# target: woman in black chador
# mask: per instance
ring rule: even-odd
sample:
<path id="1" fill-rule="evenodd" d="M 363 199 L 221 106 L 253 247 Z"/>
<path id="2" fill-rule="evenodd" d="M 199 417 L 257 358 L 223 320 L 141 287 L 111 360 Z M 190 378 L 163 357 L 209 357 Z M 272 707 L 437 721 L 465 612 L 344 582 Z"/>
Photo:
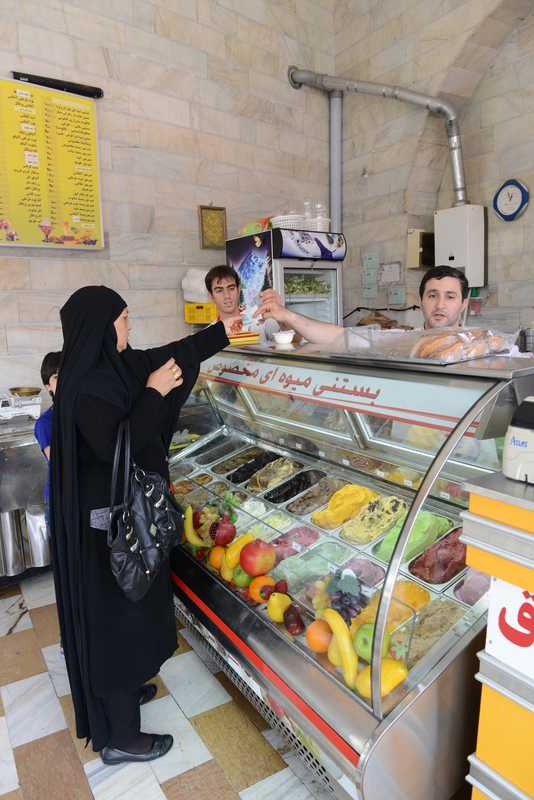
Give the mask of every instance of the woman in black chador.
<path id="1" fill-rule="evenodd" d="M 55 576 L 58 612 L 79 737 L 89 739 L 106 763 L 154 759 L 166 753 L 173 744 L 172 736 L 141 734 L 139 705 L 151 699 L 157 690 L 153 684 L 143 685 L 175 651 L 177 642 L 169 566 L 166 561 L 144 598 L 135 604 L 125 597 L 112 575 L 106 532 L 90 527 L 90 510 L 109 506 L 112 463 L 118 424 L 129 416 L 133 457 L 140 466 L 168 477 L 167 454 L 176 419 L 197 378 L 200 363 L 229 344 L 222 321 L 196 334 L 162 347 L 143 351 L 128 347 L 128 308 L 120 295 L 105 286 L 87 286 L 75 292 L 61 310 L 64 346 L 56 398 L 52 446 L 52 509 Z"/>

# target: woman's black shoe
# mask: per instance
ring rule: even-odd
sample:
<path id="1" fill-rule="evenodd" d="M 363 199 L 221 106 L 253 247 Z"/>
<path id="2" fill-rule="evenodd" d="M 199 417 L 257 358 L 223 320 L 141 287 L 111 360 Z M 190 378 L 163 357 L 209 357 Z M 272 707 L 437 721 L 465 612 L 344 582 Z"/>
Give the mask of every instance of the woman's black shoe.
<path id="1" fill-rule="evenodd" d="M 139 698 L 139 706 L 147 703 L 153 699 L 157 692 L 157 688 L 156 684 L 151 683 L 143 685 L 140 689 Z"/>
<path id="2" fill-rule="evenodd" d="M 109 747 L 104 747 L 100 753 L 101 758 L 104 763 L 108 765 L 114 765 L 126 762 L 144 762 L 156 759 L 166 754 L 171 748 L 173 744 L 173 737 L 169 734 L 154 734 L 152 747 L 147 752 L 141 753 L 132 753 L 115 748 Z"/>

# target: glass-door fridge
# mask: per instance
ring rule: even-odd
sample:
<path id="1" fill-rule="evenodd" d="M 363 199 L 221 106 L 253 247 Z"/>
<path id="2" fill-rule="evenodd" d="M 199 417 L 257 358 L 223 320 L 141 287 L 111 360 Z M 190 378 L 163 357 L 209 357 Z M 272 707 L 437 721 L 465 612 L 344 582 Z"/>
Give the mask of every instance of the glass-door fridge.
<path id="1" fill-rule="evenodd" d="M 275 229 L 232 239 L 226 241 L 226 256 L 228 264 L 240 275 L 243 305 L 250 307 L 258 305 L 258 296 L 261 291 L 271 287 L 278 291 L 287 307 L 292 310 L 318 320 L 342 325 L 342 264 L 346 254 L 346 242 L 343 234 L 285 229 Z"/>

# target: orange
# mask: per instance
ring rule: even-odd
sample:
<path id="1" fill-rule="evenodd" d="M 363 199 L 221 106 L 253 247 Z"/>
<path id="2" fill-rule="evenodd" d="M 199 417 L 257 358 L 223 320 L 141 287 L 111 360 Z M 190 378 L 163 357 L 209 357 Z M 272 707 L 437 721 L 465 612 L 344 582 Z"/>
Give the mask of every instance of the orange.
<path id="1" fill-rule="evenodd" d="M 306 641 L 309 647 L 313 652 L 320 653 L 327 653 L 332 637 L 332 632 L 330 627 L 325 620 L 316 620 L 307 627 L 305 633 Z"/>
<path id="2" fill-rule="evenodd" d="M 220 570 L 222 562 L 223 557 L 225 552 L 225 548 L 219 545 L 211 548 L 208 559 L 209 564 L 216 570 Z"/>
<path id="3" fill-rule="evenodd" d="M 250 598 L 257 603 L 263 603 L 267 601 L 261 596 L 260 591 L 264 586 L 275 586 L 276 582 L 271 576 L 264 575 L 253 578 L 248 588 Z"/>

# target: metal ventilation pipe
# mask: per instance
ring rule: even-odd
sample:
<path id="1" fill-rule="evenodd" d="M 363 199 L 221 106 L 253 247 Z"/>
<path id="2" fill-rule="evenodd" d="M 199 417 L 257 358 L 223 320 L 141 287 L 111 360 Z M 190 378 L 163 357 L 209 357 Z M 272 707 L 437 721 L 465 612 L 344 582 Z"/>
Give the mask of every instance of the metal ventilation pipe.
<path id="1" fill-rule="evenodd" d="M 290 66 L 288 70 L 288 78 L 292 88 L 299 89 L 305 84 L 329 93 L 330 97 L 330 205 L 332 221 L 332 231 L 337 229 L 334 225 L 334 215 L 339 207 L 339 225 L 341 221 L 341 181 L 338 189 L 333 185 L 334 176 L 341 178 L 341 167 L 333 163 L 333 158 L 337 161 L 341 156 L 341 141 L 333 143 L 333 136 L 341 132 L 341 105 L 333 106 L 332 99 L 340 94 L 354 92 L 398 100 L 422 107 L 434 114 L 440 115 L 445 118 L 451 161 L 453 189 L 455 197 L 454 206 L 460 206 L 468 203 L 457 111 L 451 104 L 433 97 L 399 87 L 369 82 L 348 80 Z M 340 119 L 331 120 L 338 114 Z"/>

